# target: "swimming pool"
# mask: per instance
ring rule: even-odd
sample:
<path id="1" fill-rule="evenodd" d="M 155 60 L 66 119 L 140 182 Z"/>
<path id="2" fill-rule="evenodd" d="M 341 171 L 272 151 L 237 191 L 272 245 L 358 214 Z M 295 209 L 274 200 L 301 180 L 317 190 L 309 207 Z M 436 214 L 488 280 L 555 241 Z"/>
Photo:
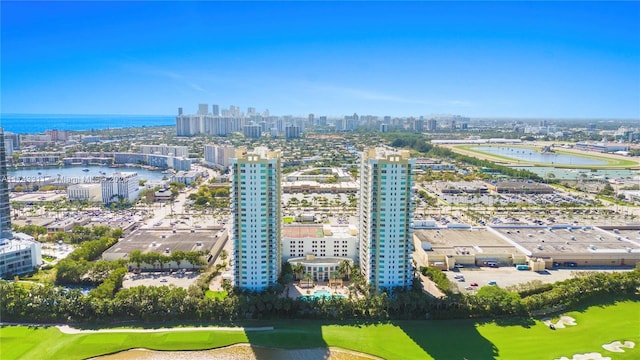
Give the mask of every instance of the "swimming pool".
<path id="1" fill-rule="evenodd" d="M 342 295 L 332 295 L 329 291 L 325 290 L 316 290 L 312 293 L 314 294 L 300 296 L 304 299 L 306 300 L 317 299 L 334 297 L 337 298 L 346 298 Z"/>

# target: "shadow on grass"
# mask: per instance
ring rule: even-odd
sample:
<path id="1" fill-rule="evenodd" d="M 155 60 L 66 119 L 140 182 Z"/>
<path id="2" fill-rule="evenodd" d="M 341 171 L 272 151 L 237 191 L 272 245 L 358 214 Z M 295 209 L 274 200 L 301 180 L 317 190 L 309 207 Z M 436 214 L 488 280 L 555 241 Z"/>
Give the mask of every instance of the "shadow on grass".
<path id="1" fill-rule="evenodd" d="M 429 355 L 437 360 L 476 359 L 494 359 L 498 357 L 499 353 L 495 345 L 481 335 L 476 328 L 477 322 L 473 320 L 436 320 L 434 321 L 394 321 L 393 324 L 398 327 Z"/>
<path id="2" fill-rule="evenodd" d="M 322 330 L 323 322 L 310 320 L 291 320 L 290 325 L 280 320 L 272 323 L 273 331 L 244 331 L 256 359 L 261 360 L 295 360 L 299 359 L 310 360 L 322 360 L 330 358 L 330 352 L 328 344 L 324 341 Z M 247 328 L 255 327 L 252 322 L 245 322 L 244 325 Z M 263 326 L 268 325 L 268 321 L 260 322 Z"/>

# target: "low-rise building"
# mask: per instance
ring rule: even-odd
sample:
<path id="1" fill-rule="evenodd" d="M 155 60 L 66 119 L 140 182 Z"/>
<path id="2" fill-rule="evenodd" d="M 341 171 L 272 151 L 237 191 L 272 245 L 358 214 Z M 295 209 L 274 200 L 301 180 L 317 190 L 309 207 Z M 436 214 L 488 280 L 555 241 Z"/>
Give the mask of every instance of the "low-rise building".
<path id="1" fill-rule="evenodd" d="M 68 186 L 67 190 L 68 196 L 70 201 L 79 201 L 98 202 L 102 202 L 102 185 L 99 183 L 89 183 L 87 184 L 76 184 Z"/>
<path id="2" fill-rule="evenodd" d="M 456 264 L 479 266 L 484 266 L 494 263 L 498 266 L 508 266 L 526 262 L 526 257 L 516 246 L 506 241 L 486 228 L 465 228 L 437 229 L 414 229 L 414 241 L 415 255 L 421 264 L 438 267 L 442 269 L 453 269 Z"/>
<path id="3" fill-rule="evenodd" d="M 182 183 L 186 185 L 189 185 L 194 182 L 198 179 L 202 177 L 202 173 L 198 171 L 181 171 L 171 176 L 171 181 L 174 182 L 178 182 Z"/>
<path id="4" fill-rule="evenodd" d="M 507 193 L 530 194 L 550 194 L 554 192 L 554 188 L 546 184 L 538 183 L 534 182 L 529 180 L 530 181 L 498 181 L 494 183 L 490 182 L 486 183 L 486 186 L 491 190 L 498 193 Z"/>
<path id="5" fill-rule="evenodd" d="M 283 226 L 282 235 L 282 259 L 287 260 L 291 258 L 299 258 L 311 254 L 318 258 L 333 257 L 356 259 L 357 255 L 357 229 L 353 226 L 343 225 L 345 226 L 333 225 L 306 225 L 292 224 Z"/>
<path id="6" fill-rule="evenodd" d="M 17 275 L 30 272 L 42 264 L 41 249 L 41 244 L 32 237 L 26 234 L 20 233 L 15 233 L 9 238 L 0 239 L 0 277 L 7 278 Z"/>
<path id="7" fill-rule="evenodd" d="M 112 261 L 121 259 L 130 260 L 130 254 L 135 250 L 139 250 L 143 253 L 155 252 L 168 257 L 174 252 L 178 251 L 189 252 L 203 252 L 202 258 L 204 265 L 194 265 L 185 260 L 178 263 L 174 261 L 167 261 L 162 264 L 129 264 L 130 269 L 138 268 L 149 271 L 169 271 L 173 269 L 189 269 L 206 267 L 218 256 L 228 238 L 228 231 L 221 227 L 210 229 L 195 229 L 187 230 L 165 229 L 157 230 L 137 229 L 103 253 L 102 259 Z"/>
<path id="8" fill-rule="evenodd" d="M 530 259 L 544 259 L 547 268 L 557 265 L 582 266 L 635 266 L 640 260 L 640 237 L 638 233 L 640 226 L 629 226 L 613 228 L 604 226 L 575 226 L 564 224 L 550 226 L 506 227 L 491 227 L 490 230 L 515 246 Z"/>

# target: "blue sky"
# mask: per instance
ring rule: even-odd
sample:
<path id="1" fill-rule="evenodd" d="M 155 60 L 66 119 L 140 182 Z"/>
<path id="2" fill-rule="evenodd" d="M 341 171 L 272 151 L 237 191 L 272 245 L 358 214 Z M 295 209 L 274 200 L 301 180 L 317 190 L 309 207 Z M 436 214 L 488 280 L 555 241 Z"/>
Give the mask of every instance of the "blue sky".
<path id="1" fill-rule="evenodd" d="M 1 54 L 0 110 L 4 113 L 114 114 L 176 114 L 178 106 L 193 114 L 199 103 L 240 106 L 244 111 L 249 105 L 279 115 L 327 115 L 362 114 L 408 116 L 451 113 L 475 117 L 640 118 L 640 2 L 601 3 L 597 2 L 268 2 L 1 2 Z"/>

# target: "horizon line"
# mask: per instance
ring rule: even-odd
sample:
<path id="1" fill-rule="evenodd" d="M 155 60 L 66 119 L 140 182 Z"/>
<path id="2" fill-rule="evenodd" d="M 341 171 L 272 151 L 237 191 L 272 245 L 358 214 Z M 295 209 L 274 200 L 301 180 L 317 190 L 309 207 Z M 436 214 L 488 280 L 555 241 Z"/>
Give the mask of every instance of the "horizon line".
<path id="1" fill-rule="evenodd" d="M 606 120 L 613 121 L 618 120 L 631 121 L 635 120 L 640 122 L 640 118 L 626 117 L 560 117 L 538 116 L 490 116 L 485 115 L 479 116 L 472 116 L 456 114 L 441 114 L 419 115 L 407 115 L 403 116 L 385 115 L 379 115 L 363 114 L 363 116 L 376 116 L 381 117 L 390 116 L 393 118 L 415 118 L 421 116 L 426 118 L 430 116 L 434 117 L 445 116 L 459 116 L 470 119 L 484 119 L 507 120 L 536 120 L 540 119 L 555 120 Z M 22 113 L 12 112 L 10 113 L 0 113 L 0 118 L 7 115 L 21 115 L 44 116 L 164 116 L 169 117 L 178 116 L 178 114 L 139 114 L 117 113 Z M 343 115 L 320 115 L 318 116 L 337 117 L 350 116 L 353 114 L 347 114 Z M 299 116 L 305 118 L 309 115 L 296 115 L 286 114 L 284 115 L 269 115 L 272 116 Z M 183 114 L 186 115 L 198 115 L 196 114 Z"/>

